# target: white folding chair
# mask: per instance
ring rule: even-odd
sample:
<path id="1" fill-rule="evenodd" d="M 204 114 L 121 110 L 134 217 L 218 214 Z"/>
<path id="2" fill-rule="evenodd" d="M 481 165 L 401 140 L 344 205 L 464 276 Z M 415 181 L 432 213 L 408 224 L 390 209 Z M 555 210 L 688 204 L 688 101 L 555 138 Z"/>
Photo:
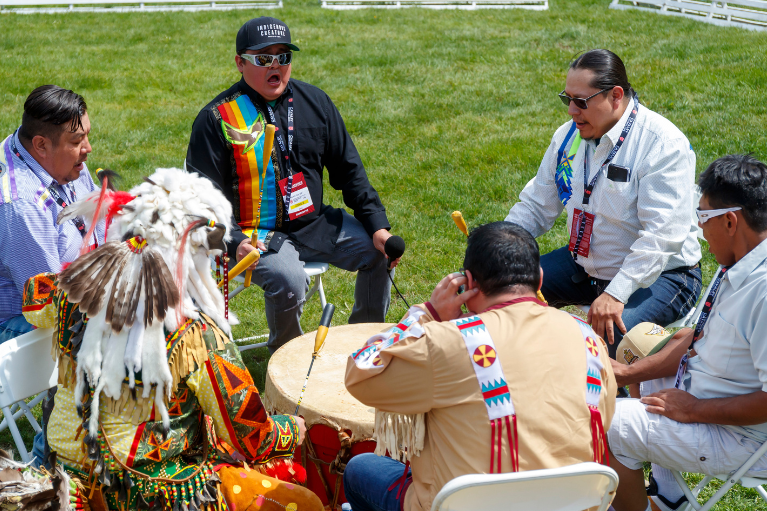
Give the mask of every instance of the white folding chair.
<path id="1" fill-rule="evenodd" d="M 767 453 L 767 441 L 738 469 L 729 475 L 706 476 L 691 490 L 688 486 L 682 474 L 677 471 L 671 471 L 688 500 L 688 502 L 678 511 L 708 511 L 713 508 L 724 495 L 736 484 L 749 488 L 754 488 L 767 503 L 767 491 L 761 486 L 767 484 L 767 479 L 743 477 L 746 472 L 763 456 Z M 700 491 L 704 488 L 714 479 L 722 480 L 723 484 L 702 506 L 697 499 Z"/>
<path id="2" fill-rule="evenodd" d="M 304 263 L 304 270 L 307 276 L 308 277 L 313 278 L 313 284 L 306 296 L 307 301 L 318 291 L 323 310 L 327 302 L 325 297 L 323 284 L 322 283 L 321 275 L 327 271 L 329 267 L 328 263 Z M 244 272 L 235 278 L 234 281 L 238 283 L 238 287 L 229 293 L 229 298 L 231 299 L 245 289 L 244 281 L 245 282 Z"/>
<path id="3" fill-rule="evenodd" d="M 36 433 L 42 431 L 31 411 L 44 397 L 47 390 L 57 384 L 57 362 L 52 359 L 51 352 L 53 329 L 37 329 L 0 344 L 0 408 L 4 417 L 0 427 L 0 431 L 9 428 L 22 461 L 26 463 L 31 459 L 25 447 L 15 420 L 24 414 Z M 31 402 L 27 403 L 23 400 L 36 395 Z"/>
<path id="4" fill-rule="evenodd" d="M 450 481 L 442 488 L 433 501 L 431 511 L 474 511 L 480 509 L 484 511 L 581 511 L 597 506 L 599 511 L 606 511 L 618 484 L 618 474 L 609 467 L 591 462 L 587 462 L 559 468 L 500 474 L 475 474 L 460 476 Z"/>

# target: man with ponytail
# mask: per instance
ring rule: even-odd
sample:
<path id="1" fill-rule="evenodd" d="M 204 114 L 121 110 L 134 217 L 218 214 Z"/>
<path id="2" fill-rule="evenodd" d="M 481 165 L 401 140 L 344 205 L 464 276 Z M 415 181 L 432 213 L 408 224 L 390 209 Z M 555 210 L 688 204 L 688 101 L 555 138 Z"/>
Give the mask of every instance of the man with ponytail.
<path id="1" fill-rule="evenodd" d="M 540 261 L 545 275 L 542 290 L 545 299 L 553 306 L 590 305 L 588 320 L 596 332 L 608 341 L 612 359 L 622 335 L 641 322 L 651 322 L 665 326 L 684 316 L 695 304 L 701 290 L 700 251 L 693 211 L 694 203 L 695 154 L 685 135 L 668 120 L 641 104 L 620 58 L 609 50 L 597 49 L 580 54 L 570 65 L 564 89 L 559 95 L 572 119 L 561 126 L 555 133 L 535 177 L 519 195 L 519 202 L 512 207 L 506 219 L 522 226 L 536 237 L 551 229 L 562 210 L 567 211 L 568 244 L 543 256 Z"/>

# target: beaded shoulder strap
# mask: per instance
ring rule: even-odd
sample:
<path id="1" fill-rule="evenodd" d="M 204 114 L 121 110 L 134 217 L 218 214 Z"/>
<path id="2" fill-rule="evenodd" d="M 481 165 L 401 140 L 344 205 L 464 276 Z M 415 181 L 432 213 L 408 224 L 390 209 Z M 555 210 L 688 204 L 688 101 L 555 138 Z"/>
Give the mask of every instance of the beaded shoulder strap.
<path id="1" fill-rule="evenodd" d="M 502 469 L 501 455 L 502 451 L 502 437 L 505 422 L 508 440 L 511 452 L 512 471 L 519 471 L 519 454 L 515 411 L 503 369 L 497 355 L 496 347 L 483 321 L 477 316 L 466 317 L 450 321 L 457 327 L 461 334 L 472 362 L 472 366 L 478 381 L 491 425 L 491 454 L 490 473 L 501 473 Z"/>

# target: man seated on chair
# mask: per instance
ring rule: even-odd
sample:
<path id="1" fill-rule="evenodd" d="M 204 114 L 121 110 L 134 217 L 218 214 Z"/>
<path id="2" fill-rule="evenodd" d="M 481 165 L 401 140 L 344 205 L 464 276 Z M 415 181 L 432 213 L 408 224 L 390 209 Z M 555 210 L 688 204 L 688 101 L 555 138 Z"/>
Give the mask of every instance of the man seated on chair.
<path id="1" fill-rule="evenodd" d="M 684 316 L 695 304 L 701 289 L 700 251 L 693 213 L 693 190 L 695 171 L 695 155 L 685 135 L 669 121 L 640 103 L 620 58 L 608 50 L 598 49 L 583 53 L 570 64 L 564 89 L 560 95 L 572 119 L 556 131 L 534 179 L 519 195 L 519 202 L 512 207 L 506 219 L 523 226 L 536 237 L 549 230 L 562 211 L 566 210 L 570 244 L 542 256 L 541 264 L 544 271 L 543 294 L 551 306 L 590 305 L 588 320 L 597 334 L 608 340 L 611 357 L 623 335 L 641 322 L 651 322 L 666 326 Z"/>
<path id="2" fill-rule="evenodd" d="M 379 196 L 370 183 L 358 152 L 335 105 L 323 91 L 311 85 L 291 78 L 292 56 L 300 49 L 292 43 L 289 28 L 277 18 L 261 17 L 246 22 L 237 33 L 235 62 L 242 78 L 202 109 L 193 124 L 186 162 L 187 168 L 208 177 L 218 186 L 233 205 L 235 226 L 228 248 L 229 256 L 238 261 L 255 248 L 250 239 L 257 239 L 263 254 L 252 274 L 253 281 L 264 290 L 266 319 L 270 330 L 268 345 L 271 352 L 303 333 L 299 322 L 308 289 L 308 279 L 304 271 L 304 262 L 323 262 L 356 273 L 355 301 L 348 323 L 383 322 L 390 302 L 390 283 L 384 251 L 390 225 Z M 323 169 L 327 169 L 330 186 L 342 192 L 345 205 L 354 212 L 354 216 L 323 203 Z M 263 170 L 264 128 L 268 123 L 276 126 L 272 152 L 267 156 L 268 168 Z"/>
<path id="3" fill-rule="evenodd" d="M 605 431 L 614 411 L 616 387 L 605 344 L 586 323 L 535 298 L 542 279 L 537 242 L 523 227 L 506 222 L 496 222 L 479 227 L 470 233 L 464 263 L 465 272 L 449 274 L 436 286 L 428 303 L 412 307 L 398 325 L 369 339 L 347 362 L 346 385 L 349 392 L 363 403 L 376 408 L 378 455 L 366 454 L 351 458 L 344 475 L 345 494 L 355 511 L 380 510 L 429 510 L 435 497 L 444 484 L 457 476 L 473 473 L 496 473 L 559 467 L 592 460 L 606 461 Z M 412 462 L 412 473 L 407 465 L 382 455 L 387 451 L 393 457 Z M 462 304 L 471 312 L 463 315 Z"/>
<path id="4" fill-rule="evenodd" d="M 85 162 L 91 149 L 88 137 L 91 127 L 84 99 L 74 92 L 52 85 L 45 85 L 35 89 L 26 99 L 20 127 L 3 141 L 0 150 L 0 343 L 33 330 L 22 314 L 22 300 L 25 285 L 30 277 L 43 273 L 60 271 L 62 263 L 71 262 L 77 255 L 87 232 L 80 218 L 57 225 L 57 216 L 66 205 L 97 189 L 89 173 Z M 103 229 L 99 226 L 88 243 L 93 244 L 103 241 Z"/>
<path id="5" fill-rule="evenodd" d="M 701 473 L 714 476 L 736 471 L 767 439 L 767 345 L 764 338 L 767 328 L 767 166 L 750 156 L 728 155 L 715 161 L 699 177 L 702 194 L 698 214 L 699 222 L 711 251 L 721 266 L 710 289 L 695 330 L 683 329 L 658 353 L 627 366 L 614 364 L 618 385 L 642 382 L 642 399 L 619 399 L 608 437 L 613 457 L 610 464 L 619 473 L 620 482 L 614 504 L 616 511 L 676 510 L 686 499 L 669 470 Z M 653 462 L 653 477 L 657 493 L 648 505 L 642 471 L 643 462 Z M 767 477 L 767 459 L 761 459 L 746 473 L 750 476 Z"/>

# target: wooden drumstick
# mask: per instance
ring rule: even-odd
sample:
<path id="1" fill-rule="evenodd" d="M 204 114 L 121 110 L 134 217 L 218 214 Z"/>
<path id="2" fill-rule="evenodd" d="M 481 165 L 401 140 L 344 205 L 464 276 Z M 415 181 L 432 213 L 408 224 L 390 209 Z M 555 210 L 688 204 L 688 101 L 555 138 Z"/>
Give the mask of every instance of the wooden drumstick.
<path id="1" fill-rule="evenodd" d="M 315 339 L 314 351 L 312 355 L 312 360 L 302 389 L 299 397 L 294 415 L 297 415 L 306 389 L 314 361 L 324 344 L 334 312 L 335 308 L 333 304 L 327 303 L 324 309 Z"/>
<path id="2" fill-rule="evenodd" d="M 460 211 L 454 211 L 451 216 L 457 227 L 468 237 L 468 230 L 467 225 Z M 537 298 L 542 302 L 547 303 L 543 295 L 539 289 L 536 293 Z"/>
<path id="3" fill-rule="evenodd" d="M 228 277 L 229 281 L 233 279 L 243 272 L 249 266 L 259 259 L 260 255 L 258 251 L 255 250 L 250 252 L 242 259 L 229 271 Z M 222 287 L 224 283 L 223 279 L 219 282 L 218 287 Z"/>

